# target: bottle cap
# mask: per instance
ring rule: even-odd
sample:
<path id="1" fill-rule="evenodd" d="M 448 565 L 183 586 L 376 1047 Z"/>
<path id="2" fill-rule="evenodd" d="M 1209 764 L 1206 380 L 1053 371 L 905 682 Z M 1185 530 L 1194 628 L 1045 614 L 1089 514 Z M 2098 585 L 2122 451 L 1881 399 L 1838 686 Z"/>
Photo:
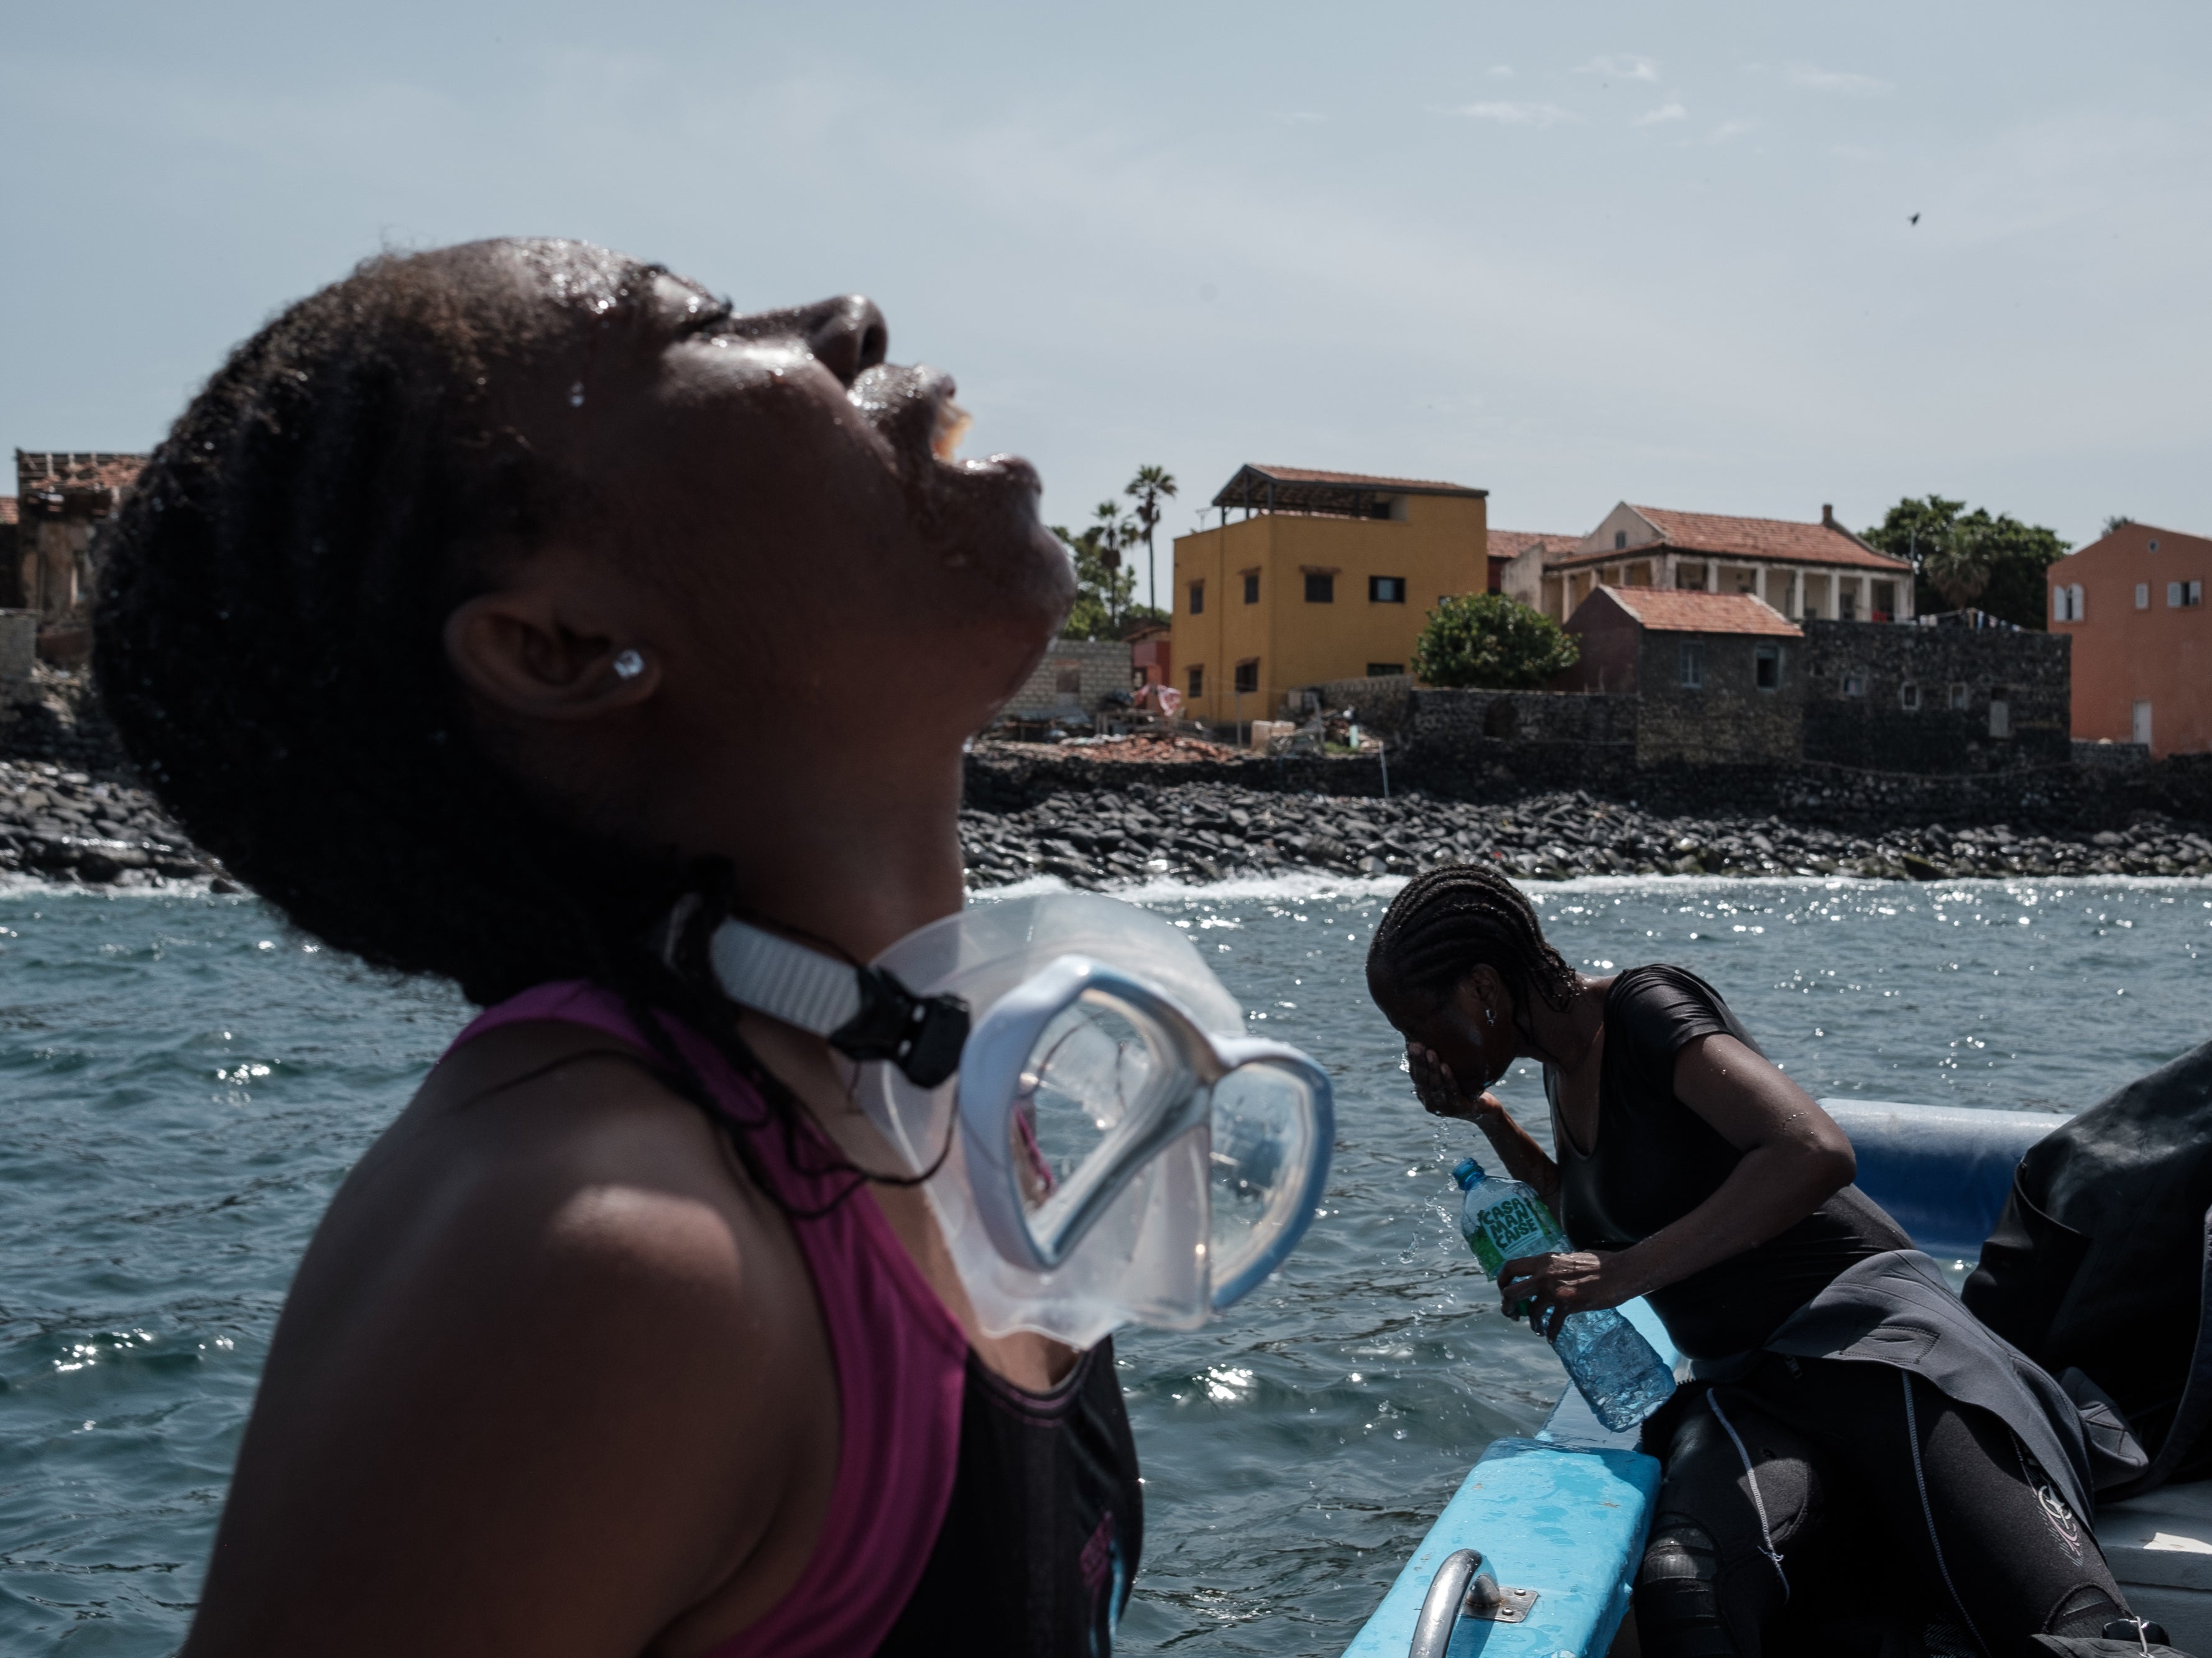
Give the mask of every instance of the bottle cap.
<path id="1" fill-rule="evenodd" d="M 1487 1176 L 1473 1157 L 1467 1157 L 1461 1160 L 1453 1170 L 1453 1178 L 1463 1190 L 1470 1187 Z"/>

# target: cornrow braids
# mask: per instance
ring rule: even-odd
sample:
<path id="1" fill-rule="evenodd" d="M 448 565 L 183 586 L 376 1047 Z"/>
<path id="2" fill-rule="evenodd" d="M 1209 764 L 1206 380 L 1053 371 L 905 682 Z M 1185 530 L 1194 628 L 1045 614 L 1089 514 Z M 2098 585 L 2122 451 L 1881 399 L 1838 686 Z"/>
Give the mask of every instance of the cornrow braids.
<path id="1" fill-rule="evenodd" d="M 592 524 L 597 506 L 576 480 L 544 464 L 492 414 L 493 382 L 517 372 L 539 341 L 471 287 L 468 261 L 449 254 L 380 257 L 286 311 L 234 351 L 177 420 L 106 534 L 94 622 L 98 687 L 127 752 L 176 822 L 298 927 L 381 969 L 450 977 L 472 1002 L 489 1005 L 549 980 L 587 978 L 618 993 L 678 1091 L 710 1112 L 763 1192 L 776 1196 L 740 1127 L 728 1121 L 656 1016 L 665 1010 L 712 1041 L 791 1133 L 801 1107 L 753 1054 L 695 950 L 672 965 L 653 936 L 679 898 L 698 894 L 693 920 L 707 932 L 729 912 L 730 869 L 593 830 L 579 803 L 548 799 L 493 760 L 475 738 L 441 643 L 444 618 L 504 560 L 526 556 L 553 525 Z M 555 297 L 589 323 L 653 271 L 572 244 L 528 245 Z"/>
<path id="2" fill-rule="evenodd" d="M 1371 938 L 1366 968 L 1370 981 L 1388 983 L 1439 1003 L 1478 966 L 1487 966 L 1498 973 L 1524 1011 L 1537 996 L 1555 1011 L 1565 1011 L 1577 989 L 1577 976 L 1564 957 L 1545 940 L 1534 906 L 1509 880 L 1489 867 L 1456 864 L 1431 870 L 1414 877 L 1395 896 Z"/>

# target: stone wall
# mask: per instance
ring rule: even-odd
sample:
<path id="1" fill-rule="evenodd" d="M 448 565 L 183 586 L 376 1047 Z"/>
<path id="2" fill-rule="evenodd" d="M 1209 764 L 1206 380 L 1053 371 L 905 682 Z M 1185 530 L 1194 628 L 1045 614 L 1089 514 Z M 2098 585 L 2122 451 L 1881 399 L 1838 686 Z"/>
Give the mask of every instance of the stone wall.
<path id="1" fill-rule="evenodd" d="M 1127 641 L 1057 640 L 1006 709 L 1009 714 L 1043 718 L 1057 713 L 1091 714 L 1111 691 L 1129 692 L 1133 683 L 1133 653 Z"/>
<path id="2" fill-rule="evenodd" d="M 1632 695 L 1425 689 L 1412 692 L 1407 721 L 1397 738 L 1405 774 L 1438 791 L 1472 799 L 1488 798 L 1504 789 L 1536 784 L 1602 788 L 1625 786 L 1635 771 L 1638 698 Z"/>
<path id="3" fill-rule="evenodd" d="M 1346 678 L 1294 690 L 1285 699 L 1290 717 L 1301 718 L 1305 711 L 1303 699 L 1310 694 L 1320 708 L 1334 712 L 1350 709 L 1356 722 L 1390 738 L 1401 735 L 1413 707 L 1413 682 L 1410 674 Z"/>
<path id="4" fill-rule="evenodd" d="M 2083 770 L 2118 776 L 2140 774 L 2152 763 L 2149 744 L 2075 738 L 2071 744 L 2073 764 Z"/>
<path id="5" fill-rule="evenodd" d="M 1408 741 L 1419 744 L 1448 744 L 1486 740 L 1505 743 L 1578 745 L 1634 744 L 1638 698 L 1631 694 L 1578 694 L 1528 690 L 1420 689 L 1412 695 L 1413 725 Z"/>
<path id="6" fill-rule="evenodd" d="M 90 672 L 58 671 L 40 663 L 26 680 L 10 683 L 4 701 L 0 701 L 0 758 L 56 762 L 77 768 L 98 778 L 131 780 L 135 773 L 100 703 Z"/>
<path id="7" fill-rule="evenodd" d="M 1806 631 L 1805 759 L 1879 771 L 1928 774 L 1993 772 L 2068 763 L 2070 758 L 2070 640 L 2063 635 L 1994 629 L 1808 621 Z M 2009 736 L 1993 732 L 1992 703 L 2002 701 Z"/>
<path id="8" fill-rule="evenodd" d="M 1276 793 L 1373 798 L 1384 793 L 1382 762 L 1374 756 L 1276 756 L 1166 763 L 1094 759 L 1080 747 L 1057 751 L 1045 745 L 978 743 L 965 757 L 964 804 L 975 809 L 997 812 L 1017 811 L 1054 794 L 1084 794 L 1139 787 L 1168 788 L 1184 785 L 1231 783 L 1244 788 Z"/>
<path id="9" fill-rule="evenodd" d="M 1792 766 L 1801 757 L 1803 712 L 1807 693 L 1804 646 L 1797 639 L 1751 635 L 1687 634 L 1644 629 L 1637 668 L 1635 759 L 1639 768 L 1668 766 Z M 1776 686 L 1762 690 L 1757 684 L 1757 656 L 1761 648 L 1778 652 Z M 1701 686 L 1683 685 L 1681 652 L 1689 646 L 1701 652 Z"/>
<path id="10" fill-rule="evenodd" d="M 1472 802 L 1509 803 L 1565 787 L 1656 812 L 1736 818 L 1773 814 L 1790 822 L 1873 832 L 1925 826 L 2038 825 L 2078 834 L 2123 829 L 2153 818 L 2212 824 L 2212 754 L 2172 756 L 2118 777 L 2069 765 L 1948 776 L 1872 772 L 1814 762 L 1790 767 L 1634 766 L 1632 741 L 1516 750 L 1479 738 L 1473 750 L 1392 749 L 1388 757 L 1388 792 L 1393 798 L 1417 793 Z M 1087 749 L 985 743 L 967 756 L 968 805 L 989 812 L 1016 812 L 1054 795 L 1189 785 L 1229 785 L 1261 793 L 1374 799 L 1385 793 L 1383 763 L 1375 756 L 1254 757 L 1173 764 L 1095 761 Z M 1553 753 L 1578 762 L 1547 777 Z M 1601 730 L 1603 719 L 1626 717 L 1591 709 L 1589 730 Z M 1532 694 L 1436 693 L 1461 699 Z"/>
<path id="11" fill-rule="evenodd" d="M 38 613 L 22 609 L 0 609 L 0 699 L 13 700 L 13 692 L 30 681 L 37 658 Z"/>

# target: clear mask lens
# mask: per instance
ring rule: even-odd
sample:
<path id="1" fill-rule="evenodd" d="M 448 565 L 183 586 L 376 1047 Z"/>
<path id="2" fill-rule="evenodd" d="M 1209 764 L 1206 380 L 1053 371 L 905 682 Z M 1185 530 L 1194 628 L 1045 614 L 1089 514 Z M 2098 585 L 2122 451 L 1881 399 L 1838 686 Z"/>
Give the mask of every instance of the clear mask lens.
<path id="1" fill-rule="evenodd" d="M 1212 1087 L 1210 1103 L 1210 1254 L 1217 1305 L 1234 1301 L 1264 1277 L 1311 1214 L 1307 1175 L 1317 1163 L 1325 1169 L 1328 1148 L 1315 1145 L 1317 1125 L 1307 1080 L 1295 1071 L 1260 1060 L 1232 1071 Z"/>
<path id="2" fill-rule="evenodd" d="M 908 936 L 878 962 L 920 994 L 959 994 L 975 1015 L 957 1079 L 932 1090 L 915 1086 L 890 1064 L 863 1067 L 860 1102 L 910 1172 L 936 1169 L 923 1187 L 982 1329 L 994 1336 L 1028 1329 L 1081 1348 L 1127 1325 L 1193 1330 L 1255 1286 L 1291 1252 L 1319 1201 L 1333 1141 L 1328 1076 L 1294 1049 L 1246 1038 L 1243 1012 L 1182 931 L 1145 909 L 1094 893 L 1061 893 L 983 903 Z"/>
<path id="3" fill-rule="evenodd" d="M 1187 1141 L 1206 1172 L 1201 1266 L 1216 1309 L 1238 1299 L 1279 1263 L 1302 1230 L 1315 1195 L 1316 1143 L 1328 1119 L 1328 1084 L 1309 1060 L 1276 1044 L 1210 1038 L 1172 1000 L 1097 962 L 1065 957 L 993 1007 L 971 1035 L 961 1075 L 962 1115 L 981 1210 L 994 1240 L 1010 1260 L 1043 1272 L 1061 1268 L 1109 1215 L 1142 1202 L 1156 1163 Z M 1108 1225 L 1093 1247 L 1112 1250 L 1119 1229 Z"/>
<path id="4" fill-rule="evenodd" d="M 1133 1023 L 1103 998 L 1085 998 L 1048 1023 L 1022 1069 L 1018 1099 L 1009 1117 L 1010 1155 L 1025 1173 L 1025 1194 L 1035 1206 L 1061 1188 L 1123 1121 L 1156 1070 L 1149 1046 Z"/>

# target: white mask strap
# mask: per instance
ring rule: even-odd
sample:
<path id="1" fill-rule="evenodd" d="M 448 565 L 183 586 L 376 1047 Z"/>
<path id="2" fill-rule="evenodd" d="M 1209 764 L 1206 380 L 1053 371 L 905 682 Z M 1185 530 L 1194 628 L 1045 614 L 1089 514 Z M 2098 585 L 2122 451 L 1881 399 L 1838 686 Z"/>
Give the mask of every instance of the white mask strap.
<path id="1" fill-rule="evenodd" d="M 733 919 L 722 921 L 709 942 L 709 962 L 721 989 L 732 1000 L 813 1035 L 826 1037 L 849 1023 L 861 1010 L 862 999 L 855 968 L 802 944 Z"/>
<path id="2" fill-rule="evenodd" d="M 886 1060 L 894 1063 L 918 1086 L 933 1089 L 955 1073 L 969 1025 L 966 1004 L 954 996 L 915 997 L 891 973 L 879 968 L 854 966 L 733 918 L 718 926 L 708 944 L 709 964 L 724 994 L 735 1002 L 829 1041 L 840 1052 L 858 1061 Z"/>

